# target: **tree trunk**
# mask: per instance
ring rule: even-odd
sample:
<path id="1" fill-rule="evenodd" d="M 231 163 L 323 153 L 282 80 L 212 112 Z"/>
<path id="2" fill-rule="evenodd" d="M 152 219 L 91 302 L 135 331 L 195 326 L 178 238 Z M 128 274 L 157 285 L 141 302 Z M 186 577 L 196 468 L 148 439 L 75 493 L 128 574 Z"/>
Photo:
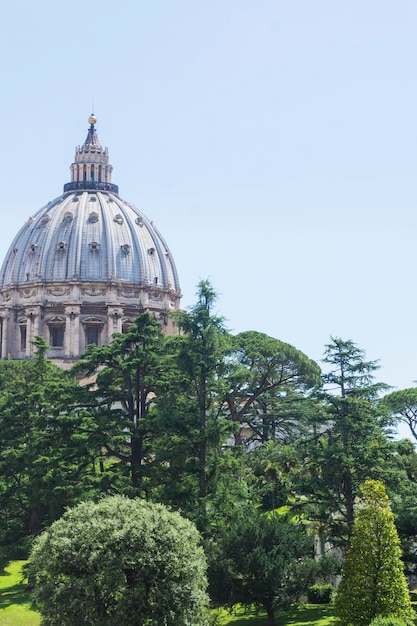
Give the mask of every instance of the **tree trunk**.
<path id="1" fill-rule="evenodd" d="M 133 487 L 138 487 L 141 482 L 141 472 L 142 450 L 142 437 L 139 433 L 134 431 L 131 436 L 131 473 L 132 483 Z"/>
<path id="2" fill-rule="evenodd" d="M 30 534 L 33 536 L 37 536 L 41 531 L 41 527 L 42 527 L 41 523 L 39 507 L 37 506 L 33 506 L 30 511 Z"/>
<path id="3" fill-rule="evenodd" d="M 275 624 L 275 615 L 274 608 L 272 607 L 267 607 L 268 625 L 269 626 L 274 626 Z"/>

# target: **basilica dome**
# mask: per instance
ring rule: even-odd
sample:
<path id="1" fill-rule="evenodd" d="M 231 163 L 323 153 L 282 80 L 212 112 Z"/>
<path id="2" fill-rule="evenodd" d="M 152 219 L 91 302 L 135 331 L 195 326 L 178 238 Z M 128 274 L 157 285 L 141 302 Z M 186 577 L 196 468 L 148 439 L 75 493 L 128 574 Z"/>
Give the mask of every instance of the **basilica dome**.
<path id="1" fill-rule="evenodd" d="M 74 161 L 71 166 L 71 181 L 64 186 L 63 193 L 31 216 L 15 237 L 4 260 L 0 274 L 1 359 L 18 359 L 32 357 L 31 340 L 38 335 L 43 336 L 50 346 L 48 357 L 60 359 L 76 359 L 89 343 L 104 344 L 110 342 L 113 332 L 122 332 L 140 312 L 149 311 L 164 325 L 166 332 L 174 332 L 168 312 L 179 308 L 181 294 L 175 264 L 165 241 L 152 222 L 137 208 L 120 197 L 117 186 L 111 182 L 112 169 L 107 148 L 101 147 L 96 130 L 96 117 L 89 117 L 89 128 L 84 144 L 76 148 Z"/>

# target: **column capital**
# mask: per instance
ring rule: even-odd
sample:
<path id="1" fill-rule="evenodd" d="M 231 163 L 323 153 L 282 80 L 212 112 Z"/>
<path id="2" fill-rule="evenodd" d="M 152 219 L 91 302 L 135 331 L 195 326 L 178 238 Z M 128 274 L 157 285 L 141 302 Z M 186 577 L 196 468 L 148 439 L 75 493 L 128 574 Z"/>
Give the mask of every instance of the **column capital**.
<path id="1" fill-rule="evenodd" d="M 65 306 L 65 313 L 66 317 L 70 317 L 73 318 L 80 315 L 81 306 L 76 304 L 72 305 Z"/>

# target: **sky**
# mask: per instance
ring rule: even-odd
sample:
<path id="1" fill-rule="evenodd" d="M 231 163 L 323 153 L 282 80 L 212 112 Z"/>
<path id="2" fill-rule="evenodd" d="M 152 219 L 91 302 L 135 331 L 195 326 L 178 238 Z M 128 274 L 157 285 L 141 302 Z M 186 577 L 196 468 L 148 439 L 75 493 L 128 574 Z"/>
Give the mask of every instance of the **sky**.
<path id="1" fill-rule="evenodd" d="M 62 186 L 69 181 L 75 146 L 85 141 L 90 113 L 94 110 L 100 142 L 109 147 L 114 182 L 123 198 L 139 207 L 165 237 L 176 263 L 185 307 L 194 304 L 197 282 L 208 278 L 218 293 L 217 310 L 233 333 L 254 329 L 290 343 L 318 362 L 331 336 L 353 341 L 381 366 L 377 378 L 397 389 L 413 386 L 417 378 L 416 290 L 417 184 L 417 78 L 417 3 L 413 0 L 128 0 L 100 3 L 9 0 L 2 9 L 0 118 L 2 122 L 0 150 L 1 194 L 0 257 L 4 257 L 15 234 L 32 214 L 62 192 Z"/>

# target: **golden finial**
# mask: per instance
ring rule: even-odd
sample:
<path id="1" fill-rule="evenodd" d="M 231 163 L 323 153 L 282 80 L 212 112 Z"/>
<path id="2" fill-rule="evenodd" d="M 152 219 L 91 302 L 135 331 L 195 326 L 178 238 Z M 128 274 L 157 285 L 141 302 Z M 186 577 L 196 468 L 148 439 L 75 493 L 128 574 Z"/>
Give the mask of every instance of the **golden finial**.
<path id="1" fill-rule="evenodd" d="M 94 125 L 95 124 L 97 120 L 95 116 L 93 114 L 88 118 L 88 122 L 92 125 Z"/>

